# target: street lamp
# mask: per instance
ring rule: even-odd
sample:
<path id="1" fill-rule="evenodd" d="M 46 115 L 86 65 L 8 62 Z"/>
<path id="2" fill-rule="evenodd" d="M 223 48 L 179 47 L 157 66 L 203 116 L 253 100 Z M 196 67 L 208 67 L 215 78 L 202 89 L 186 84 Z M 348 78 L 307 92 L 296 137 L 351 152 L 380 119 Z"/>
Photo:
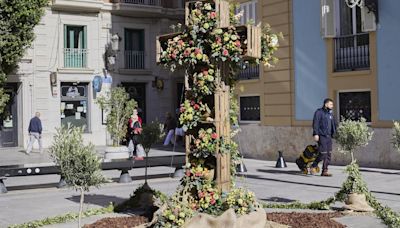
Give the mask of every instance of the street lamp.
<path id="1" fill-rule="evenodd" d="M 348 7 L 353 8 L 357 6 L 361 8 L 364 6 L 364 0 L 345 0 L 346 3 Z"/>
<path id="2" fill-rule="evenodd" d="M 111 38 L 111 43 L 112 49 L 114 52 L 118 52 L 119 50 L 119 43 L 121 39 L 118 35 L 119 34 L 114 34 Z"/>

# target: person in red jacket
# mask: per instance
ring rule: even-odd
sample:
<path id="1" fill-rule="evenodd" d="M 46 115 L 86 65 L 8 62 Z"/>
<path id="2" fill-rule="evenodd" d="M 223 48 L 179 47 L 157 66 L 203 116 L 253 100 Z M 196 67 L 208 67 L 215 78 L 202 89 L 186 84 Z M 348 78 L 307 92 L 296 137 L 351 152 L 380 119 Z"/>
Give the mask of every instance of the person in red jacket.
<path id="1" fill-rule="evenodd" d="M 129 135 L 128 142 L 128 148 L 130 143 L 134 144 L 133 145 L 133 149 L 132 153 L 134 154 L 135 160 L 143 160 L 144 152 L 143 147 L 139 144 L 138 139 L 138 135 L 140 135 L 142 131 L 142 121 L 140 117 L 139 118 L 138 113 L 136 109 L 134 109 L 133 113 L 130 118 L 128 122 L 128 137 Z"/>

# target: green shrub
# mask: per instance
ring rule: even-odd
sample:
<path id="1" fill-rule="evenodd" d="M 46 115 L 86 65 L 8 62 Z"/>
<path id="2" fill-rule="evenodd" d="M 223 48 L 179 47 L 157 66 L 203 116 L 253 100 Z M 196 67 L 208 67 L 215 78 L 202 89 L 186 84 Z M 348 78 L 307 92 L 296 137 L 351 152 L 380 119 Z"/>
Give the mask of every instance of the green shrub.
<path id="1" fill-rule="evenodd" d="M 364 117 L 360 121 L 346 120 L 341 122 L 337 130 L 336 140 L 339 145 L 339 151 L 346 153 L 351 153 L 352 163 L 355 161 L 353 152 L 358 148 L 367 146 L 369 141 L 372 139 L 373 133 L 369 128 Z"/>
<path id="2" fill-rule="evenodd" d="M 392 143 L 395 148 L 399 151 L 400 151 L 400 122 L 396 122 L 398 121 L 394 122 L 394 124 L 392 132 Z"/>
<path id="3" fill-rule="evenodd" d="M 127 130 L 127 126 L 128 120 L 133 111 L 137 107 L 137 103 L 134 99 L 129 99 L 129 95 L 123 87 L 117 87 L 110 89 L 112 90 L 105 95 L 97 98 L 97 102 L 101 108 L 108 111 L 107 120 L 107 129 L 110 134 L 113 141 L 113 146 L 119 146 L 122 139 L 126 136 Z"/>

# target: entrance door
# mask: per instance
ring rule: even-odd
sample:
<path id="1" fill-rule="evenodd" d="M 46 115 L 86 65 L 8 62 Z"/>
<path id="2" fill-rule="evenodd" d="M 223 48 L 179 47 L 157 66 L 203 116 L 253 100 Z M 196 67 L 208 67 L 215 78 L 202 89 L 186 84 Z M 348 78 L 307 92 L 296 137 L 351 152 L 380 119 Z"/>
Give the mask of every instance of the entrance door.
<path id="1" fill-rule="evenodd" d="M 17 84 L 9 84 L 5 87 L 7 95 L 11 96 L 4 110 L 3 114 L 0 115 L 0 147 L 14 147 L 18 146 L 18 136 L 17 123 L 18 125 L 17 118 Z"/>
<path id="2" fill-rule="evenodd" d="M 129 94 L 130 95 L 130 99 L 134 99 L 138 104 L 138 109 L 139 115 L 142 119 L 145 124 L 146 120 L 146 83 L 121 83 L 122 85 Z"/>

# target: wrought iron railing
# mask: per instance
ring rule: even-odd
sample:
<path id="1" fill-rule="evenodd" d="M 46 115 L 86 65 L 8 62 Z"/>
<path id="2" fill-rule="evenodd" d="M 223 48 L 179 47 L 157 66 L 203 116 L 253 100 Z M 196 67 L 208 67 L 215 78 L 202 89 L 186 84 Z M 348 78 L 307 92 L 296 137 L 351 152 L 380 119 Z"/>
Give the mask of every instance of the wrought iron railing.
<path id="1" fill-rule="evenodd" d="M 146 5 L 157 6 L 161 6 L 161 0 L 119 0 L 119 2 L 124 3 L 133 4 Z"/>
<path id="2" fill-rule="evenodd" d="M 370 65 L 369 33 L 367 33 L 345 36 L 334 38 L 334 71 L 345 71 L 356 70 L 369 69 Z"/>
<path id="3" fill-rule="evenodd" d="M 125 58 L 125 68 L 128 69 L 144 69 L 145 67 L 145 61 L 144 52 L 142 51 L 135 51 L 125 50 L 125 54 L 124 52 Z"/>
<path id="4" fill-rule="evenodd" d="M 64 48 L 64 67 L 67 68 L 87 68 L 87 60 L 88 50 L 86 49 L 68 48 Z"/>
<path id="5" fill-rule="evenodd" d="M 246 63 L 240 63 L 240 67 L 241 69 L 238 73 L 237 77 L 239 80 L 243 80 L 258 79 L 259 77 L 260 71 L 260 67 L 257 65 Z"/>

